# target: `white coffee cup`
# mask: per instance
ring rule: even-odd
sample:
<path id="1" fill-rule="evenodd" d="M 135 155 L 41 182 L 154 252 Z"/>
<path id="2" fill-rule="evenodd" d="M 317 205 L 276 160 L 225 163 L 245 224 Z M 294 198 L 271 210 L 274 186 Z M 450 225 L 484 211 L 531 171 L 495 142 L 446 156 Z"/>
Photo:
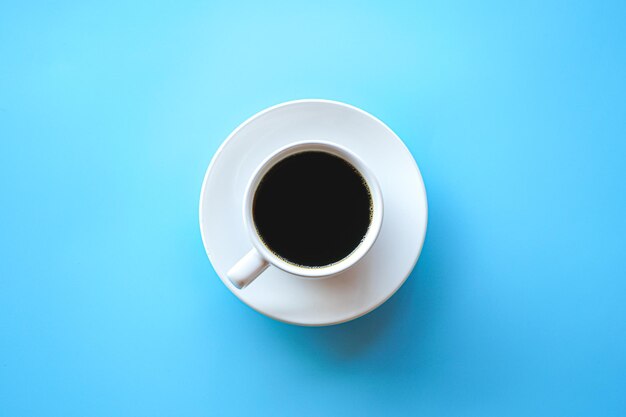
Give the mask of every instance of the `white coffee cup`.
<path id="1" fill-rule="evenodd" d="M 272 265 L 298 277 L 313 279 L 327 278 L 339 274 L 356 264 L 371 248 L 378 236 L 383 221 L 383 200 L 378 182 L 371 171 L 360 158 L 344 147 L 326 141 L 304 141 L 291 144 L 280 149 L 264 160 L 252 176 L 246 188 L 243 207 L 243 220 L 253 248 L 237 262 L 227 273 L 228 278 L 236 288 L 243 289 L 259 276 L 268 266 Z M 306 151 L 322 151 L 339 157 L 346 161 L 359 171 L 370 191 L 372 202 L 372 216 L 367 232 L 359 244 L 348 256 L 337 262 L 330 265 L 319 267 L 309 267 L 297 265 L 286 261 L 275 254 L 264 244 L 256 229 L 252 213 L 254 196 L 258 186 L 265 175 L 275 164 L 289 156 Z"/>

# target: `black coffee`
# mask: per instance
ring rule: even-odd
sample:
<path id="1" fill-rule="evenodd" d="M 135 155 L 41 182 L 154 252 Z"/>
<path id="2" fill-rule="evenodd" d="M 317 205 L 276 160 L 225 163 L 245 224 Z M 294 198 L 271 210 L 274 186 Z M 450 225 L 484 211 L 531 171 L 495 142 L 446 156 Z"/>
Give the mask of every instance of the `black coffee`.
<path id="1" fill-rule="evenodd" d="M 336 263 L 351 254 L 365 236 L 371 221 L 372 200 L 370 192 L 362 176 L 353 166 L 341 158 L 325 152 L 309 151 L 292 155 L 280 161 L 270 169 L 261 181 L 255 193 L 253 205 L 253 218 L 258 233 L 265 245 L 276 255 L 290 263 L 302 266 L 319 267 Z"/>

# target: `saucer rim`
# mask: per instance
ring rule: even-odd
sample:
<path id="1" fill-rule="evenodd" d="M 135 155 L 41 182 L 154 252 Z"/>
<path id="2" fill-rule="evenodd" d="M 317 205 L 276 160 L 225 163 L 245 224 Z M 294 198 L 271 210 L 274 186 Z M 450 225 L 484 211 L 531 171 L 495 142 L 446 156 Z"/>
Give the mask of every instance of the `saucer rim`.
<path id="1" fill-rule="evenodd" d="M 362 317 L 372 312 L 390 299 L 404 284 L 413 271 L 422 252 L 428 227 L 428 202 L 426 188 L 422 174 L 413 155 L 404 142 L 390 127 L 378 118 L 364 110 L 347 103 L 328 99 L 309 98 L 286 101 L 266 108 L 254 114 L 238 125 L 221 144 L 213 155 L 204 175 L 199 198 L 199 227 L 203 245 L 212 267 L 216 274 L 232 295 L 256 312 L 262 315 L 283 323 L 305 327 L 324 327 L 342 324 Z M 203 226 L 203 204 L 207 181 L 215 163 L 225 148 L 244 127 L 268 113 L 280 108 L 307 103 L 318 103 L 334 105 L 356 111 L 378 123 L 387 131 L 400 142 L 406 152 L 410 155 L 413 166 L 417 173 L 422 190 L 424 215 L 424 227 L 416 254 L 407 271 L 403 273 L 404 277 L 392 291 L 378 303 L 366 310 L 335 321 L 323 322 L 301 322 L 287 320 L 256 308 L 240 297 L 226 285 L 225 281 L 215 269 L 215 262 L 207 247 Z M 366 254 L 359 262 L 370 255 Z"/>

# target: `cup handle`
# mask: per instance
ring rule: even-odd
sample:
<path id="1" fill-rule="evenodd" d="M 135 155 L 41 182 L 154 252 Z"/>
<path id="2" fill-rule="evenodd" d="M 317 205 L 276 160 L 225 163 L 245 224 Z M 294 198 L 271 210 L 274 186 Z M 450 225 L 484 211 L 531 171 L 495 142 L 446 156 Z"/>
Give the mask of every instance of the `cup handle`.
<path id="1" fill-rule="evenodd" d="M 257 250 L 253 248 L 243 257 L 227 272 L 227 276 L 231 282 L 236 288 L 241 289 L 245 288 L 263 272 L 270 264 L 261 256 Z"/>

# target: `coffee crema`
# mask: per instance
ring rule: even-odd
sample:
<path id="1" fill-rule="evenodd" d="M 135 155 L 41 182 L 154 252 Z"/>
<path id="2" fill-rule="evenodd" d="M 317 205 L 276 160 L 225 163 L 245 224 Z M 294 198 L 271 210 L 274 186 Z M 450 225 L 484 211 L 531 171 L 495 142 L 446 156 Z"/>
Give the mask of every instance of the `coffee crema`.
<path id="1" fill-rule="evenodd" d="M 288 156 L 271 167 L 261 180 L 254 194 L 252 213 L 256 230 L 263 243 L 277 256 L 285 261 L 302 267 L 319 268 L 337 263 L 349 256 L 359 245 L 365 236 L 371 223 L 373 206 L 372 196 L 364 178 L 354 166 L 342 158 L 323 151 L 305 151 Z"/>

